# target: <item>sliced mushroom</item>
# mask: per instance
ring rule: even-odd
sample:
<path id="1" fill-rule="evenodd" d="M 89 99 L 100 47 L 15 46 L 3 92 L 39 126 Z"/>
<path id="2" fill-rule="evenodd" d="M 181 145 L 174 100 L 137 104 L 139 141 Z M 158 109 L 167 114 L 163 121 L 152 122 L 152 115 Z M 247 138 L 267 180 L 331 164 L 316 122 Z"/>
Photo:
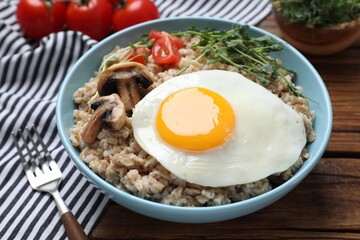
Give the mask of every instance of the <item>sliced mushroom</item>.
<path id="1" fill-rule="evenodd" d="M 121 99 L 125 106 L 126 112 L 131 112 L 132 108 L 137 104 L 146 93 L 146 89 L 147 89 L 152 85 L 153 81 L 151 76 L 147 67 L 142 64 L 135 62 L 124 62 L 115 64 L 106 69 L 100 74 L 97 89 L 100 96 L 109 95 L 113 93 L 118 93 Z"/>
<path id="2" fill-rule="evenodd" d="M 90 144 L 96 141 L 97 136 L 104 124 L 114 130 L 120 130 L 124 124 L 126 119 L 125 108 L 123 103 L 120 98 L 117 94 L 112 94 L 110 95 L 101 97 L 93 103 L 91 104 L 91 108 L 95 110 L 86 126 L 84 128 L 82 133 L 82 137 L 85 143 Z"/>

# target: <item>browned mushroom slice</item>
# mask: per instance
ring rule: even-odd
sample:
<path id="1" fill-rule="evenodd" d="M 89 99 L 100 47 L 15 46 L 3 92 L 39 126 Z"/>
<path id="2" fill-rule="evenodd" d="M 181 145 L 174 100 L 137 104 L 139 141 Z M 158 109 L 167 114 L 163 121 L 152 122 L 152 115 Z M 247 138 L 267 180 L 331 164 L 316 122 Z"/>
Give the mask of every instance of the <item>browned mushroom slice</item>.
<path id="1" fill-rule="evenodd" d="M 100 74 L 97 89 L 100 96 L 109 95 L 113 93 L 118 93 L 121 99 L 125 106 L 126 111 L 130 112 L 135 105 L 139 102 L 144 95 L 144 91 L 142 90 L 149 88 L 153 82 L 152 78 L 147 67 L 142 64 L 135 62 L 124 62 L 115 64 L 106 69 Z"/>
<path id="2" fill-rule="evenodd" d="M 82 133 L 82 137 L 85 143 L 90 144 L 96 141 L 97 136 L 104 124 L 114 130 L 120 130 L 124 124 L 126 119 L 125 109 L 124 105 L 117 94 L 113 94 L 101 97 L 90 106 L 95 110 L 88 123 L 84 128 Z"/>

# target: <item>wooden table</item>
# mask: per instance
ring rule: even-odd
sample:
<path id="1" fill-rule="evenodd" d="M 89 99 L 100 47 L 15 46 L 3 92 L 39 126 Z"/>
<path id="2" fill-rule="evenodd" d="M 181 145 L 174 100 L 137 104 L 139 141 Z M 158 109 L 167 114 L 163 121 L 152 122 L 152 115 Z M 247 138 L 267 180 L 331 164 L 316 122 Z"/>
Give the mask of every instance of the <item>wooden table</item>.
<path id="1" fill-rule="evenodd" d="M 150 239 L 194 239 L 198 238 L 215 239 L 331 239 L 360 239 L 360 106 L 360 45 L 360 39 L 354 46 L 336 55 L 324 57 L 306 56 L 320 73 L 328 89 L 332 102 L 334 118 L 333 130 L 331 138 L 325 154 L 318 165 L 306 179 L 290 193 L 275 203 L 258 212 L 236 219 L 219 223 L 203 224 L 179 224 L 152 219 L 133 212 L 112 202 L 106 210 L 91 234 L 92 239 L 120 239 L 125 238 Z M 259 27 L 277 35 L 282 36 L 271 14 L 265 20 L 260 23 Z"/>

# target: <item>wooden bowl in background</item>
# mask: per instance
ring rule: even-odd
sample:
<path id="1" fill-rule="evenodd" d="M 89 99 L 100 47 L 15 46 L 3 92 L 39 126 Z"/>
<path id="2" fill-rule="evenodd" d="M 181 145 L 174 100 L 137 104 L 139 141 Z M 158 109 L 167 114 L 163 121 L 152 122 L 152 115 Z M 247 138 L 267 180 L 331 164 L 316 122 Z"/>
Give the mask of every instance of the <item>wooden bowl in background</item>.
<path id="1" fill-rule="evenodd" d="M 284 39 L 302 52 L 313 55 L 330 55 L 341 51 L 352 45 L 360 36 L 360 19 L 355 20 L 328 27 L 310 27 L 303 24 L 294 23 L 290 23 L 283 17 L 278 14 L 276 10 L 273 10 L 273 12 L 275 19 L 281 30 Z"/>

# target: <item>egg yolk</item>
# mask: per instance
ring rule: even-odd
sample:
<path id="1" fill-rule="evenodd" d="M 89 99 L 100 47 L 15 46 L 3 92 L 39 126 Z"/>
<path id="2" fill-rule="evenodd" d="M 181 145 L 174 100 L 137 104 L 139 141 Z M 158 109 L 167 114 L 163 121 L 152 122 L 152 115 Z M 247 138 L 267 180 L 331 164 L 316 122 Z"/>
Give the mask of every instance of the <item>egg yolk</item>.
<path id="1" fill-rule="evenodd" d="M 156 118 L 156 128 L 158 133 L 163 140 L 174 147 L 189 151 L 201 152 L 221 147 L 231 135 L 235 126 L 235 115 L 231 106 L 222 96 L 208 89 L 197 87 L 191 87 L 176 92 L 167 97 L 160 105 Z"/>

